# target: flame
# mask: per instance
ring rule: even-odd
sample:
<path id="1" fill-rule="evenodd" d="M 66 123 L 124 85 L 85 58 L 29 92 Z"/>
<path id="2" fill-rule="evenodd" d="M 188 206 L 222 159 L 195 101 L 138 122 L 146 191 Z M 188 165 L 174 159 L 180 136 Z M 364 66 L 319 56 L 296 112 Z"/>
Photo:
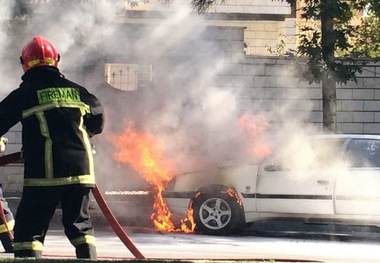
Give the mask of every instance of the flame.
<path id="1" fill-rule="evenodd" d="M 122 134 L 118 135 L 114 141 L 115 146 L 120 151 L 115 153 L 114 157 L 117 161 L 128 164 L 140 174 L 149 183 L 154 186 L 155 190 L 153 207 L 155 212 L 152 213 L 151 218 L 157 230 L 172 232 L 182 232 L 189 233 L 194 232 L 195 226 L 193 215 L 192 203 L 190 201 L 187 218 L 180 220 L 180 226 L 178 227 L 173 223 L 172 218 L 173 214 L 169 209 L 163 197 L 163 193 L 168 182 L 177 174 L 175 165 L 172 161 L 164 157 L 164 145 L 162 141 L 151 135 L 144 133 L 138 133 L 133 122 L 128 122 L 127 128 Z M 254 119 L 244 114 L 239 120 L 241 126 L 245 132 L 249 134 L 249 137 L 254 137 L 250 142 L 250 149 L 253 154 L 258 157 L 265 157 L 272 152 L 265 142 L 263 134 L 266 128 L 270 126 L 263 116 L 257 115 Z M 226 192 L 241 205 L 241 201 L 236 192 L 232 190 Z"/>
<path id="2" fill-rule="evenodd" d="M 120 150 L 113 155 L 116 160 L 123 163 L 127 163 L 141 175 L 142 175 L 147 182 L 154 186 L 155 194 L 153 207 L 155 211 L 151 216 L 151 218 L 157 230 L 172 232 L 184 232 L 189 233 L 194 231 L 195 225 L 192 216 L 192 210 L 189 209 L 187 218 L 181 220 L 181 227 L 179 228 L 175 226 L 171 219 L 172 213 L 169 209 L 162 195 L 168 182 L 173 178 L 176 173 L 176 169 L 172 161 L 163 157 L 164 144 L 159 139 L 147 134 L 136 132 L 133 122 L 128 122 L 128 126 L 126 130 L 115 139 L 114 144 Z"/>
<path id="3" fill-rule="evenodd" d="M 196 224 L 195 225 L 193 214 L 193 210 L 192 206 L 193 202 L 191 199 L 189 206 L 187 218 L 181 220 L 181 231 L 186 233 L 190 233 L 194 232 Z M 190 224 L 190 228 L 189 226 Z"/>
<path id="4" fill-rule="evenodd" d="M 224 192 L 222 193 L 226 193 L 230 196 L 235 199 L 239 206 L 242 206 L 242 202 L 240 198 L 236 192 L 237 191 L 232 190 L 234 189 L 229 188 Z"/>
<path id="5" fill-rule="evenodd" d="M 247 116 L 249 115 L 244 115 L 239 118 L 239 122 L 242 129 L 247 133 L 250 138 L 249 144 L 250 148 L 250 151 L 254 156 L 262 158 L 267 156 L 272 153 L 271 149 L 266 142 L 264 136 L 265 131 L 270 125 L 266 120 L 264 116 L 258 114 L 253 117 Z"/>

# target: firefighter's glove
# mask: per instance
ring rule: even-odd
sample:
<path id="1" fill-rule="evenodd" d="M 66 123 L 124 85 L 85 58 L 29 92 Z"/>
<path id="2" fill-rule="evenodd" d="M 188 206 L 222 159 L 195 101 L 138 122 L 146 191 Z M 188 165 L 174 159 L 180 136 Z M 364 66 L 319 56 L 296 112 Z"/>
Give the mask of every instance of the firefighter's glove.
<path id="1" fill-rule="evenodd" d="M 5 151 L 5 147 L 8 142 L 8 138 L 2 137 L 0 137 L 0 153 L 3 153 Z"/>

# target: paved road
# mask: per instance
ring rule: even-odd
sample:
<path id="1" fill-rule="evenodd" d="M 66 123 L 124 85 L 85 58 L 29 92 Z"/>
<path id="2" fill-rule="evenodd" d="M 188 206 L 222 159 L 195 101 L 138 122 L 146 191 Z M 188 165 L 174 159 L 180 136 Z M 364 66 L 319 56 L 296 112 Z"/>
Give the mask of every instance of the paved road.
<path id="1" fill-rule="evenodd" d="M 243 259 L 247 260 L 262 259 L 275 259 L 284 261 L 307 260 L 314 262 L 339 263 L 379 263 L 380 259 L 379 241 L 371 239 L 371 240 L 346 238 L 342 240 L 308 236 L 291 237 L 286 234 L 279 236 L 253 236 L 250 230 L 246 232 L 244 236 L 234 237 L 221 237 L 174 233 L 162 233 L 151 230 L 135 229 L 127 229 L 129 236 L 143 255 L 148 259 L 197 259 L 201 260 L 210 259 L 218 260 L 225 259 Z M 96 230 L 98 255 L 99 259 L 133 259 L 134 257 L 109 227 L 101 227 Z M 74 250 L 64 235 L 60 227 L 54 225 L 48 233 L 45 244 L 44 257 L 51 258 L 74 258 Z M 0 257 L 13 257 L 13 254 L 0 253 Z"/>
<path id="2" fill-rule="evenodd" d="M 255 224 L 244 231 L 241 236 L 227 237 L 205 236 L 192 234 L 172 233 L 163 233 L 155 231 L 151 228 L 136 226 L 125 228 L 129 236 L 143 255 L 148 259 L 195 259 L 199 260 L 212 259 L 216 260 L 229 259 L 243 259 L 247 260 L 262 259 L 271 259 L 296 262 L 293 260 L 308 260 L 314 262 L 339 263 L 380 263 L 380 229 L 367 227 L 351 227 L 326 224 L 304 224 L 296 221 L 288 222 L 282 221 L 274 221 Z M 91 213 L 97 223 L 95 224 L 98 255 L 99 259 L 131 259 L 135 258 L 106 223 L 103 215 Z M 74 249 L 64 235 L 60 223 L 60 216 L 58 212 L 53 221 L 45 242 L 44 257 L 49 258 L 75 258 Z M 0 253 L 0 258 L 13 257 L 14 254 Z"/>

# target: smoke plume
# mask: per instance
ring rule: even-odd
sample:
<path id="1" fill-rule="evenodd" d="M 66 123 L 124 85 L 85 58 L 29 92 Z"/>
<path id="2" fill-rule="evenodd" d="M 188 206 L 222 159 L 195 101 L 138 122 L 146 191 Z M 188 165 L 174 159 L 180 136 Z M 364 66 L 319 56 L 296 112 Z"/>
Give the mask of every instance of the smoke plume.
<path id="1" fill-rule="evenodd" d="M 1 1 L 1 42 L 0 56 L 9 62 L 1 67 L 3 87 L 0 93 L 4 96 L 18 86 L 22 72 L 18 59 L 23 46 L 38 34 L 48 39 L 55 45 L 61 56 L 60 69 L 66 77 L 83 85 L 100 98 L 106 110 L 106 127 L 103 134 L 95 137 L 93 142 L 97 150 L 96 160 L 98 179 L 108 184 L 112 182 L 109 178 L 126 176 L 127 180 L 121 180 L 125 187 L 140 187 L 144 184 L 132 170 L 124 165 L 116 163 L 113 157 L 115 150 L 113 143 L 115 137 L 126 129 L 128 121 L 133 121 L 139 130 L 160 138 L 164 143 L 166 156 L 176 162 L 179 172 L 221 166 L 232 163 L 251 162 L 246 142 L 254 138 L 247 133 L 243 134 L 239 125 L 239 118 L 244 115 L 255 116 L 261 112 L 259 104 L 243 104 L 241 98 L 248 95 L 238 92 L 233 88 L 221 88 L 216 86 L 219 75 L 231 68 L 226 59 L 232 61 L 239 58 L 228 57 L 223 50 L 223 42 L 216 41 L 218 37 L 208 36 L 216 31 L 211 31 L 203 17 L 193 11 L 190 5 L 182 1 L 174 1 L 167 5 L 155 5 L 158 9 L 159 19 L 144 20 L 126 16 L 123 1 L 42 1 L 32 4 L 20 0 L 16 1 Z M 114 63 L 145 64 L 152 65 L 152 82 L 150 86 L 132 91 L 116 90 L 105 82 L 104 63 Z M 297 116 L 284 123 L 287 113 L 295 106 L 290 102 L 278 105 L 278 111 L 262 116 L 275 123 L 262 134 L 269 143 L 274 145 L 284 141 L 284 135 L 295 135 L 299 121 L 307 117 Z M 129 21 L 128 25 L 124 24 L 125 19 Z"/>

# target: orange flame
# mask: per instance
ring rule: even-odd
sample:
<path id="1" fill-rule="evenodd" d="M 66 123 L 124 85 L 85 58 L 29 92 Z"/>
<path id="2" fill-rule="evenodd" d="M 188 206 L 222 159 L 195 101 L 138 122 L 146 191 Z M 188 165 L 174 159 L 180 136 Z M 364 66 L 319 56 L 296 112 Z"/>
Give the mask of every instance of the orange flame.
<path id="1" fill-rule="evenodd" d="M 242 206 L 242 202 L 240 198 L 236 192 L 237 191 L 232 190 L 234 189 L 229 188 L 224 192 L 222 193 L 226 193 L 230 196 L 235 199 L 239 206 Z"/>
<path id="2" fill-rule="evenodd" d="M 266 121 L 264 116 L 258 114 L 254 118 L 247 115 L 244 115 L 238 119 L 241 126 L 248 134 L 253 139 L 249 141 L 250 145 L 250 151 L 254 156 L 262 158 L 267 156 L 272 153 L 272 152 L 265 140 L 264 135 L 265 130 L 271 125 Z"/>
<path id="3" fill-rule="evenodd" d="M 175 226 L 171 219 L 172 214 L 167 205 L 162 195 L 167 183 L 173 178 L 176 172 L 176 169 L 171 161 L 163 157 L 164 144 L 158 139 L 148 134 L 138 133 L 136 131 L 133 122 L 129 122 L 128 127 L 124 132 L 116 138 L 114 144 L 119 150 L 119 152 L 114 154 L 114 158 L 118 161 L 123 163 L 127 163 L 140 174 L 142 175 L 147 182 L 154 186 L 156 193 L 154 197 L 154 202 L 153 207 L 155 211 L 151 216 L 152 221 L 157 229 L 162 231 L 177 232 L 181 231 L 186 232 L 193 232 L 195 227 L 191 210 L 189 210 L 188 218 L 181 220 L 182 225 L 180 229 Z M 188 221 L 192 227 L 186 226 Z"/>

